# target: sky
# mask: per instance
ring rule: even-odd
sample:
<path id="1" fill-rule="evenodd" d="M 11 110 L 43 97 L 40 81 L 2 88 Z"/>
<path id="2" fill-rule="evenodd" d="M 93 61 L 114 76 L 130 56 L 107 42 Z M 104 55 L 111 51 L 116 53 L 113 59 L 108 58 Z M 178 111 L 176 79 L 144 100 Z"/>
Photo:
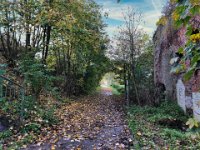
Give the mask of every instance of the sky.
<path id="1" fill-rule="evenodd" d="M 104 18 L 105 23 L 108 25 L 105 30 L 111 38 L 118 30 L 118 26 L 122 25 L 123 23 L 123 11 L 127 10 L 128 7 L 132 7 L 142 13 L 143 17 L 144 24 L 141 24 L 141 26 L 148 34 L 153 35 L 154 32 L 156 28 L 156 23 L 160 16 L 161 16 L 162 8 L 166 3 L 167 0 L 121 0 L 121 2 L 117 4 L 117 0 L 95 0 L 98 4 L 102 6 L 102 13 L 108 13 L 108 19 Z"/>

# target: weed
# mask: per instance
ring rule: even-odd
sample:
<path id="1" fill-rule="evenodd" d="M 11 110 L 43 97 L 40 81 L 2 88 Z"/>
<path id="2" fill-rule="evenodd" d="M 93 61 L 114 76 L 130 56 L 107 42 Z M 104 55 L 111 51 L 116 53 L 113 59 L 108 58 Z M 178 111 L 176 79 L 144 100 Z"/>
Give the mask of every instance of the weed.
<path id="1" fill-rule="evenodd" d="M 184 132 L 174 129 L 170 129 L 167 128 L 163 129 L 163 131 L 161 135 L 163 135 L 163 136 L 168 138 L 172 140 L 177 140 L 175 139 L 183 140 L 187 138 L 186 134 Z"/>
<path id="2" fill-rule="evenodd" d="M 177 104 L 170 101 L 171 102 L 163 102 L 160 106 L 156 107 L 145 106 L 143 107 L 135 105 L 131 107 L 128 109 L 129 121 L 129 126 L 134 134 L 135 138 L 135 143 L 137 143 L 134 148 L 137 149 L 141 149 L 145 148 L 149 149 L 153 148 L 154 149 L 159 149 L 165 147 L 176 149 L 181 148 L 186 149 L 192 146 L 193 149 L 198 147 L 198 140 L 193 140 L 191 139 L 191 135 L 195 135 L 190 131 L 182 130 L 182 127 L 186 128 L 185 123 L 186 121 L 189 116 L 185 115 L 183 111 L 181 110 Z M 196 135 L 194 139 L 198 139 L 199 135 Z"/>
<path id="3" fill-rule="evenodd" d="M 53 107 L 49 108 L 47 109 L 49 110 L 45 109 L 47 110 L 41 109 L 40 108 L 40 112 L 39 112 L 41 117 L 45 124 L 50 124 L 48 125 L 56 124 L 58 122 L 58 118 L 57 120 L 54 113 L 55 113 L 55 108 Z"/>
<path id="4" fill-rule="evenodd" d="M 21 131 L 23 132 L 21 133 L 25 133 L 32 132 L 39 133 L 40 131 L 41 125 L 36 123 L 31 123 L 27 124 L 23 127 Z"/>
<path id="5" fill-rule="evenodd" d="M 5 130 L 7 131 L 0 132 L 0 140 L 10 137 L 13 133 L 9 130 Z"/>

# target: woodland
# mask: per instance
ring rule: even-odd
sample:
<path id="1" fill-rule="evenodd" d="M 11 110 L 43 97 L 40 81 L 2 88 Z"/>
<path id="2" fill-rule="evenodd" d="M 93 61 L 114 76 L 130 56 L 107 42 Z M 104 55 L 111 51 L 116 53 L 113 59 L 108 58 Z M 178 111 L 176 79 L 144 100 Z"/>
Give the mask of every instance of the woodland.
<path id="1" fill-rule="evenodd" d="M 165 88 L 155 84 L 154 70 L 155 44 L 155 36 L 153 37 L 140 28 L 143 21 L 143 14 L 130 6 L 124 13 L 124 23 L 112 39 L 108 35 L 105 30 L 107 26 L 103 20 L 110 15 L 102 12 L 102 7 L 93 0 L 0 0 L 0 150 L 34 149 L 55 150 L 59 149 L 72 150 L 118 150 L 141 149 L 200 149 L 200 143 L 199 122 L 189 113 L 185 114 L 177 104 L 176 99 L 167 97 Z M 175 30 L 184 28 L 186 32 L 181 37 L 171 37 L 175 39 L 181 38 L 185 40 L 185 44 L 177 47 L 177 52 L 170 61 L 170 74 L 181 74 L 185 82 L 189 81 L 199 69 L 200 53 L 200 0 L 169 0 L 163 9 L 161 18 L 157 22 L 157 30 L 162 30 L 167 24 Z M 168 46 L 170 41 L 163 41 Z M 123 0 L 114 2 L 120 4 Z"/>

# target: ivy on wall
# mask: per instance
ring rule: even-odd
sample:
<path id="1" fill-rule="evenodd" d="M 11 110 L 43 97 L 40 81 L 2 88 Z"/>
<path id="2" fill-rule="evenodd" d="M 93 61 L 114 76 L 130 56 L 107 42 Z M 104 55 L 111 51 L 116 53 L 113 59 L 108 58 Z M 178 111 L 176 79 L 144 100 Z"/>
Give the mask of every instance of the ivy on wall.
<path id="1" fill-rule="evenodd" d="M 176 4 L 176 7 L 172 14 L 172 17 L 177 28 L 185 27 L 186 31 L 185 35 L 187 40 L 185 46 L 179 48 L 178 52 L 177 53 L 177 57 L 173 58 L 172 57 L 171 63 L 173 67 L 172 68 L 171 72 L 174 73 L 183 73 L 184 75 L 184 80 L 189 80 L 200 67 L 200 1 L 198 0 L 171 0 L 171 3 Z"/>

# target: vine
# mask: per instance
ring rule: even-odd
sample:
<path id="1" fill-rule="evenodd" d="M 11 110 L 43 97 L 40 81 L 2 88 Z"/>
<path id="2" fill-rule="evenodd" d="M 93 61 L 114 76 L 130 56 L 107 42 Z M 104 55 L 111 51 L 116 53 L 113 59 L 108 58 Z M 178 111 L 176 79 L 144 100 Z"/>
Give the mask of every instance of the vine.
<path id="1" fill-rule="evenodd" d="M 174 20 L 175 26 L 179 28 L 181 27 L 185 27 L 186 31 L 185 35 L 187 40 L 185 46 L 179 48 L 177 53 L 177 57 L 172 59 L 171 63 L 173 67 L 172 68 L 171 72 L 174 73 L 183 73 L 184 75 L 184 80 L 189 80 L 200 67 L 200 1 L 198 0 L 171 0 L 171 3 L 176 3 L 177 7 L 175 9 L 172 14 L 172 19 Z"/>

